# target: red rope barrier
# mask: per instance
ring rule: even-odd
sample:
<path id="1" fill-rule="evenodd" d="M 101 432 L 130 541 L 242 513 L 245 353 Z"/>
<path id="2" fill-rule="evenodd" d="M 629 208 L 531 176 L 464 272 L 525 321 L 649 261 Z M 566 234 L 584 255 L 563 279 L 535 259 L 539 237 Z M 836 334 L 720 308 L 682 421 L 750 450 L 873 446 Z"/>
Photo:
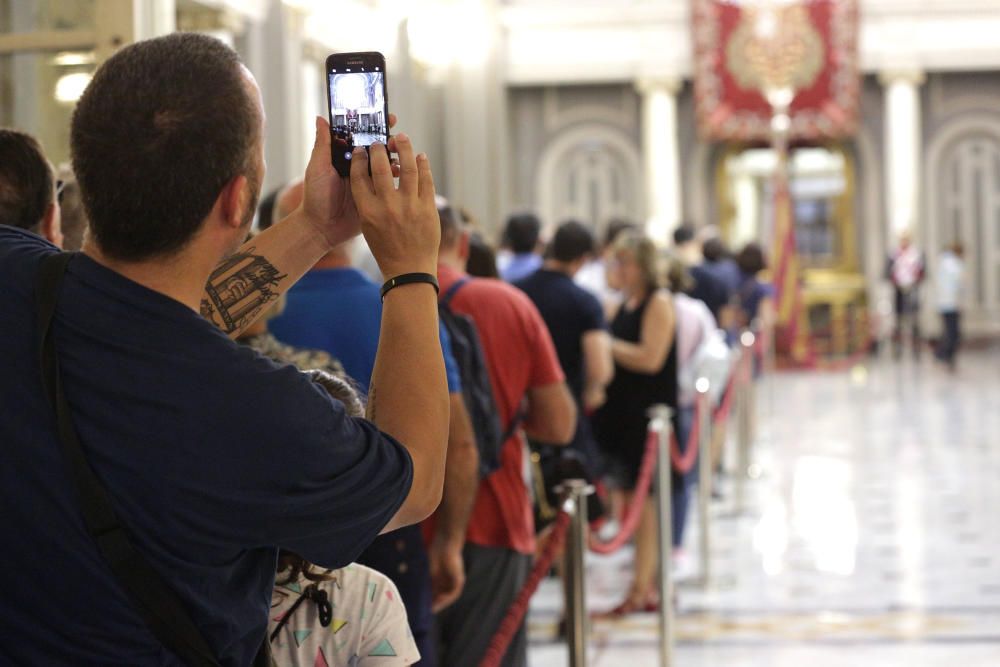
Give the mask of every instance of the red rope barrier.
<path id="1" fill-rule="evenodd" d="M 532 597 L 565 541 L 571 517 L 564 511 L 559 511 L 548 541 L 528 577 L 494 635 L 478 667 L 499 667 L 514 636 L 520 628 Z M 659 435 L 656 431 L 649 430 L 632 503 L 626 509 L 618 534 L 608 542 L 602 542 L 591 533 L 588 547 L 598 554 L 609 554 L 616 551 L 631 539 L 637 529 L 645 501 L 648 496 L 655 467 Z M 672 466 L 681 474 L 689 473 L 697 460 L 700 441 L 701 415 L 703 410 L 708 409 L 703 395 L 699 395 L 692 427 L 685 452 L 681 454 L 675 433 L 671 433 L 670 454 Z M 721 404 L 714 414 L 714 419 L 717 424 L 728 416 L 737 383 L 750 381 L 749 368 L 750 355 L 746 355 L 744 363 L 731 374 Z M 759 353 L 761 346 L 755 346 L 754 352 Z"/>
<path id="2" fill-rule="evenodd" d="M 647 437 L 646 447 L 640 467 L 638 478 L 632 501 L 626 509 L 619 532 L 609 542 L 603 542 L 594 535 L 590 535 L 589 548 L 596 553 L 603 554 L 609 554 L 615 552 L 630 540 L 638 526 L 645 501 L 648 496 L 655 467 L 658 442 L 658 434 L 651 430 Z"/>
<path id="3" fill-rule="evenodd" d="M 679 450 L 679 445 L 675 433 L 671 432 L 671 443 L 670 454 L 673 467 L 679 474 L 686 475 L 693 467 L 697 460 L 700 441 L 701 415 L 704 408 L 704 398 L 700 393 L 696 399 L 694 421 L 688 437 L 686 451 L 682 454 Z"/>
<path id="4" fill-rule="evenodd" d="M 795 361 L 794 366 L 800 369 L 839 372 L 854 366 L 870 354 L 876 337 L 874 331 L 878 324 L 878 314 L 868 313 L 868 330 L 861 346 L 855 352 L 843 359 L 828 361 L 822 358 L 817 349 L 816 344 L 817 338 L 816 331 L 811 330 L 805 341 L 806 350 L 804 358 Z M 802 312 L 805 307 L 801 297 L 801 286 L 797 285 L 792 314 L 790 318 L 788 327 L 783 338 L 789 346 L 794 347 L 798 333 L 798 325 Z"/>
<path id="5" fill-rule="evenodd" d="M 494 635 L 478 667 L 499 667 L 514 636 L 520 628 L 532 597 L 565 541 L 571 517 L 564 511 L 560 511 L 556 518 L 548 541 L 528 577 Z M 596 553 L 609 554 L 619 549 L 632 538 L 638 526 L 644 504 L 650 490 L 660 434 L 650 429 L 647 438 L 646 445 L 632 502 L 626 509 L 619 532 L 611 541 L 603 542 L 591 534 L 589 540 L 589 548 Z M 700 441 L 701 415 L 703 410 L 708 409 L 703 396 L 699 394 L 695 415 L 686 450 L 682 455 L 675 434 L 671 432 L 670 454 L 672 466 L 681 474 L 685 474 L 691 470 L 697 460 Z M 736 385 L 740 382 L 749 381 L 749 354 L 743 364 L 732 373 L 721 403 L 714 416 L 716 423 L 726 418 L 731 408 Z"/>
<path id="6" fill-rule="evenodd" d="M 571 517 L 564 511 L 559 511 L 548 541 L 541 555 L 537 561 L 514 602 L 511 606 L 492 639 L 478 667 L 495 667 L 499 666 L 514 636 L 518 631 L 528 609 L 530 599 L 537 589 L 542 579 L 550 569 L 556 555 L 564 544 Z M 584 504 L 576 510 L 586 512 L 586 505 Z"/>
<path id="7" fill-rule="evenodd" d="M 872 322 L 861 346 L 853 353 L 842 359 L 829 361 L 822 359 L 816 349 L 814 337 L 810 337 L 807 342 L 807 357 L 803 364 L 805 368 L 824 371 L 837 372 L 849 369 L 857 364 L 870 354 L 875 340 L 874 329 L 876 323 Z"/>
<path id="8" fill-rule="evenodd" d="M 737 382 L 742 379 L 740 376 L 743 371 L 743 368 L 734 368 L 729 378 L 725 392 L 719 406 L 715 411 L 713 417 L 713 423 L 717 426 L 726 421 L 731 410 Z"/>

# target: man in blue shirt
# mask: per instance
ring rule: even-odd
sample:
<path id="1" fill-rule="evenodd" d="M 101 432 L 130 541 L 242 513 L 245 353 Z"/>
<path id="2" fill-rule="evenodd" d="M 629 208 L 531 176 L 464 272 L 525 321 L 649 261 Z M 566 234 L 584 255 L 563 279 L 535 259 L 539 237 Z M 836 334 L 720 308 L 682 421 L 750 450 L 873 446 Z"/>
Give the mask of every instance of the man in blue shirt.
<path id="1" fill-rule="evenodd" d="M 696 238 L 694 229 L 689 225 L 682 225 L 673 232 L 674 251 L 692 279 L 692 286 L 687 292 L 690 297 L 703 301 L 718 322 L 724 308 L 729 306 L 732 288 L 727 286 L 723 279 L 715 275 L 712 269 L 703 264 L 702 244 Z"/>
<path id="2" fill-rule="evenodd" d="M 409 526 L 381 536 L 356 560 L 389 576 L 394 582 L 407 609 L 409 623 L 421 655 L 420 666 L 431 667 L 437 664 L 432 628 L 432 608 L 439 608 L 459 597 L 464 577 L 462 547 L 478 481 L 478 453 L 461 390 L 461 376 L 451 351 L 447 330 L 439 322 L 439 331 L 450 395 L 451 421 L 444 494 L 439 518 L 439 526 L 429 559 L 419 526 Z M 360 270 L 352 266 L 349 249 L 347 243 L 330 251 L 288 293 L 284 312 L 269 323 L 270 331 L 279 339 L 293 346 L 324 350 L 340 360 L 348 374 L 366 391 L 370 382 L 378 346 L 382 306 L 379 287 Z M 304 184 L 298 180 L 283 190 L 276 204 L 276 210 L 281 218 L 301 204 Z M 433 566 L 436 581 L 432 591 L 431 572 Z"/>
<path id="3" fill-rule="evenodd" d="M 279 546 L 327 568 L 351 562 L 381 532 L 420 522 L 439 504 L 448 426 L 446 380 L 437 333 L 437 299 L 430 283 L 414 283 L 388 292 L 383 309 L 381 343 L 369 401 L 371 421 L 347 416 L 343 407 L 292 367 L 276 365 L 231 340 L 325 253 L 362 228 L 388 276 L 436 271 L 439 226 L 429 165 L 402 133 L 393 141 L 402 173 L 397 190 L 386 151 L 356 152 L 350 185 L 332 170 L 329 125 L 319 118 L 303 205 L 272 229 L 243 246 L 263 177 L 263 115 L 258 87 L 235 53 L 212 36 L 178 33 L 124 47 L 101 65 L 77 106 L 70 131 L 74 166 L 92 227 L 82 254 L 71 256 L 51 327 L 62 386 L 87 464 L 100 481 L 138 554 L 166 581 L 221 666 L 249 665 L 263 642 Z M 0 607 L 0 663 L 41 665 L 180 665 L 181 658 L 155 637 L 85 526 L 70 464 L 64 455 L 39 368 L 34 285 L 40 264 L 58 250 L 32 232 L 0 225 L 0 399 L 1 404 L 0 526 L 8 537 L 0 580 L 5 602 Z"/>
<path id="4" fill-rule="evenodd" d="M 532 213 L 523 213 L 510 216 L 504 231 L 502 244 L 507 250 L 498 259 L 498 268 L 502 279 L 512 283 L 528 276 L 541 267 L 543 260 L 538 251 L 541 228 L 540 220 Z"/>

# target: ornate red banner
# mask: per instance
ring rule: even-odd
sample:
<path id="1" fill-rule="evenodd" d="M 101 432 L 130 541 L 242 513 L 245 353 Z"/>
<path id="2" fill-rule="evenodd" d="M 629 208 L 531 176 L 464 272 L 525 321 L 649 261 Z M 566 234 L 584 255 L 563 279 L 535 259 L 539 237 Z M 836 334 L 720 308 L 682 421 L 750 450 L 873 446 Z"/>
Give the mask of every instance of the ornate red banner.
<path id="1" fill-rule="evenodd" d="M 850 136 L 855 132 L 858 119 L 860 77 L 858 70 L 858 12 L 856 0 L 801 0 L 797 2 L 737 2 L 721 0 L 692 0 L 695 75 L 694 88 L 697 123 L 701 137 L 711 140 L 768 140 L 771 136 L 772 108 L 764 92 L 784 88 L 794 93 L 790 108 L 790 138 L 812 140 Z"/>

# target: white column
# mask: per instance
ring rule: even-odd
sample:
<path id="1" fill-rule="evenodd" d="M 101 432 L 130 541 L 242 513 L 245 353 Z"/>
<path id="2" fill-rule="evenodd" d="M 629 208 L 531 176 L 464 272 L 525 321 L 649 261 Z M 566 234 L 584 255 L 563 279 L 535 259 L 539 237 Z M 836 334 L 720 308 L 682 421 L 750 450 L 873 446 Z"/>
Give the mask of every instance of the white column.
<path id="1" fill-rule="evenodd" d="M 176 0 L 158 0 L 154 3 L 147 0 L 134 0 L 134 37 L 136 41 L 173 33 L 176 29 Z"/>
<path id="2" fill-rule="evenodd" d="M 265 155 L 267 167 L 263 189 L 264 194 L 282 186 L 294 178 L 301 177 L 311 149 L 314 132 L 311 117 L 304 121 L 302 61 L 303 55 L 304 16 L 301 10 L 276 0 L 268 4 L 269 11 L 262 21 L 247 22 L 247 52 L 244 56 L 260 87 L 267 116 L 267 130 L 265 134 Z M 308 111 L 313 113 L 315 101 L 309 101 Z M 321 100 L 320 108 L 325 115 L 325 100 Z"/>
<path id="3" fill-rule="evenodd" d="M 672 232 L 680 224 L 682 212 L 677 117 L 677 96 L 682 81 L 672 78 L 640 79 L 635 85 L 642 97 L 642 143 L 647 219 L 646 224 L 647 232 L 658 245 L 670 245 Z"/>
<path id="4" fill-rule="evenodd" d="M 443 133 L 444 165 L 443 178 L 438 180 L 439 171 L 435 171 L 435 179 L 439 192 L 470 211 L 491 234 L 501 224 L 509 206 L 507 175 L 507 101 L 498 0 L 478 0 L 468 5 L 467 26 L 454 25 L 454 30 L 465 30 L 478 38 L 474 45 L 468 35 L 462 38 L 467 44 L 454 52 L 455 59 L 450 65 L 443 91 Z"/>
<path id="5" fill-rule="evenodd" d="M 921 156 L 921 115 L 919 89 L 924 80 L 924 74 L 918 70 L 897 70 L 880 73 L 880 80 L 885 88 L 885 113 L 884 124 L 886 181 L 890 239 L 894 239 L 904 230 L 914 228 L 919 218 L 918 190 Z"/>

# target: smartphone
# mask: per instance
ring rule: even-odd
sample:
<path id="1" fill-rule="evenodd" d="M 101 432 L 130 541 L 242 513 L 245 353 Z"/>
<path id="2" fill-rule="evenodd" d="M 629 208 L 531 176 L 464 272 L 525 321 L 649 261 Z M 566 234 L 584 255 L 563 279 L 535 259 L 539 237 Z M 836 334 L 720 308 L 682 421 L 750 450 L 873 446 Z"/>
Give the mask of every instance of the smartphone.
<path id="1" fill-rule="evenodd" d="M 377 141 L 386 146 L 388 139 L 388 121 L 389 117 L 384 55 L 377 52 L 332 53 L 326 61 L 329 120 L 331 129 L 332 161 L 335 168 L 342 177 L 348 177 L 354 147 L 361 146 L 367 147 Z"/>

